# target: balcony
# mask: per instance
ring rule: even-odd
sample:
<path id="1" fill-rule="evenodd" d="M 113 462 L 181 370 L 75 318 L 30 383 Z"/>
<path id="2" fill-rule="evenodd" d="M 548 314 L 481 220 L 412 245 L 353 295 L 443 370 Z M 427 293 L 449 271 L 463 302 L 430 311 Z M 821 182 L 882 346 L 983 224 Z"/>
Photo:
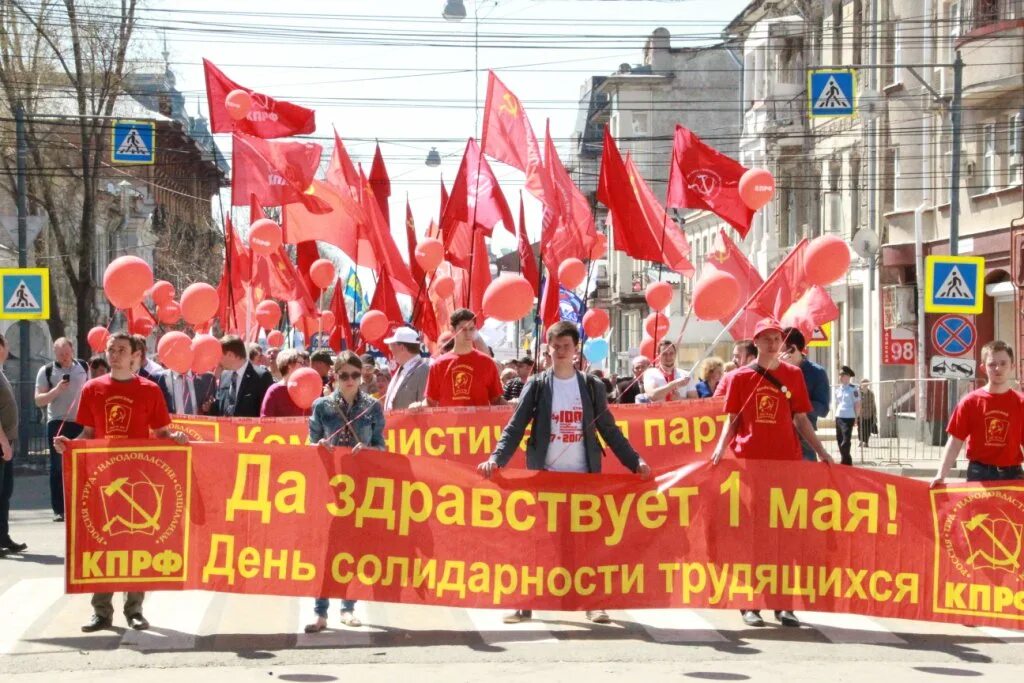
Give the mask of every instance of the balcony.
<path id="1" fill-rule="evenodd" d="M 960 19 L 960 35 L 955 44 L 960 51 L 964 61 L 963 91 L 965 100 L 982 100 L 1019 91 L 1024 59 L 1024 0 L 968 0 L 962 3 Z"/>
<path id="2" fill-rule="evenodd" d="M 1021 25 L 1024 20 L 1024 0 L 967 0 L 961 3 L 961 37 L 958 43 L 962 44 L 971 40 Z"/>

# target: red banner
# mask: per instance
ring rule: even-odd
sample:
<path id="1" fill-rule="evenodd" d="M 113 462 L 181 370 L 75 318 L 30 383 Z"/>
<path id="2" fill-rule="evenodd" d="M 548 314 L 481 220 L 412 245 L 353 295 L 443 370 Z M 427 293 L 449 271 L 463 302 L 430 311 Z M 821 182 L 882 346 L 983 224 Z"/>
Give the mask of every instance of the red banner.
<path id="1" fill-rule="evenodd" d="M 619 427 L 646 461 L 655 469 L 674 466 L 697 459 L 706 459 L 716 445 L 724 419 L 724 398 L 640 405 L 612 405 L 611 409 Z M 389 412 L 386 419 L 385 440 L 389 450 L 406 455 L 431 457 L 474 464 L 489 457 L 512 413 L 511 406 L 455 409 L 445 408 Z M 306 418 L 222 418 L 174 415 L 174 426 L 185 432 L 192 440 L 244 444 L 306 444 L 308 434 Z M 524 448 L 529 431 L 510 465 L 525 468 Z M 620 471 L 617 460 L 608 453 L 605 466 Z"/>
<path id="2" fill-rule="evenodd" d="M 65 470 L 69 528 L 66 571 L 68 592 L 190 589 L 474 607 L 562 610 L 682 607 L 800 609 L 1018 627 L 1024 617 L 1021 559 L 1024 488 L 1017 482 L 929 489 L 923 482 L 851 468 L 804 462 L 734 461 L 693 463 L 645 482 L 635 475 L 587 475 L 507 470 L 486 482 L 469 466 L 374 452 L 329 451 L 315 447 L 223 444 L 170 445 L 96 441 L 74 443 Z"/>

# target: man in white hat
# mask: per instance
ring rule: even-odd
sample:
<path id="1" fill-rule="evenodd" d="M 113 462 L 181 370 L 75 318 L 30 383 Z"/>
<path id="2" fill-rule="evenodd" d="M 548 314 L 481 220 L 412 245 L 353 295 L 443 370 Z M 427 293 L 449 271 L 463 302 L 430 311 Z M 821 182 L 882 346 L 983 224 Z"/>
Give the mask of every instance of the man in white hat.
<path id="1" fill-rule="evenodd" d="M 397 367 L 385 395 L 383 407 L 385 411 L 409 408 L 411 404 L 422 401 L 429 371 L 429 362 L 419 354 L 421 349 L 418 332 L 410 327 L 398 327 L 390 337 L 384 340 L 396 361 Z"/>

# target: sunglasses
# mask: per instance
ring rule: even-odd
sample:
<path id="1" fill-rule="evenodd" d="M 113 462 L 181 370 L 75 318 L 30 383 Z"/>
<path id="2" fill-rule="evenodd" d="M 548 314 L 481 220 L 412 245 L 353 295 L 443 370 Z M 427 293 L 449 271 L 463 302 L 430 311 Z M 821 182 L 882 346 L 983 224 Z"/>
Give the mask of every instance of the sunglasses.
<path id="1" fill-rule="evenodd" d="M 362 375 L 361 372 L 356 372 L 348 373 L 342 372 L 336 374 L 337 379 L 341 381 L 360 380 Z"/>

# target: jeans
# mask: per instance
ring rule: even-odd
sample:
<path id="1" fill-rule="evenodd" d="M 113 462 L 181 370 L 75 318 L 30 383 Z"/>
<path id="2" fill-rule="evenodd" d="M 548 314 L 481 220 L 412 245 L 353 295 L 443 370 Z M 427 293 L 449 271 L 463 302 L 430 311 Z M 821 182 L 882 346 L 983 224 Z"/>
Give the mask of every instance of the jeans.
<path id="1" fill-rule="evenodd" d="M 62 456 L 55 451 L 53 444 L 53 438 L 59 434 L 70 439 L 78 437 L 82 431 L 82 426 L 69 420 L 52 420 L 47 422 L 47 442 L 50 452 L 49 480 L 51 507 L 55 515 L 64 515 L 64 503 L 62 469 Z"/>
<path id="2" fill-rule="evenodd" d="M 314 612 L 318 617 L 327 618 L 329 606 L 329 598 L 317 598 L 315 601 Z M 342 599 L 342 611 L 352 611 L 356 603 L 355 600 Z"/>
<path id="3" fill-rule="evenodd" d="M 846 465 L 853 465 L 851 453 L 853 427 L 855 422 L 855 418 L 836 418 L 835 423 L 837 439 L 841 457 L 841 464 Z"/>
<path id="4" fill-rule="evenodd" d="M 1024 470 L 1021 466 L 999 467 L 975 461 L 970 461 L 968 465 L 966 476 L 966 481 L 970 482 L 1011 480 L 1020 479 L 1024 479 Z"/>
<path id="5" fill-rule="evenodd" d="M 114 611 L 112 601 L 113 593 L 97 593 L 92 596 L 91 603 L 95 614 L 100 617 L 107 620 L 112 619 Z M 142 615 L 142 606 L 145 596 L 145 592 L 126 592 L 125 597 L 123 612 L 126 618 L 130 617 L 137 614 Z"/>
<path id="6" fill-rule="evenodd" d="M 0 541 L 5 541 L 10 540 L 9 529 L 9 519 L 10 501 L 13 491 L 13 480 L 14 476 L 13 459 L 9 461 L 0 461 Z M 16 451 L 16 445 L 12 442 L 12 451 Z"/>

